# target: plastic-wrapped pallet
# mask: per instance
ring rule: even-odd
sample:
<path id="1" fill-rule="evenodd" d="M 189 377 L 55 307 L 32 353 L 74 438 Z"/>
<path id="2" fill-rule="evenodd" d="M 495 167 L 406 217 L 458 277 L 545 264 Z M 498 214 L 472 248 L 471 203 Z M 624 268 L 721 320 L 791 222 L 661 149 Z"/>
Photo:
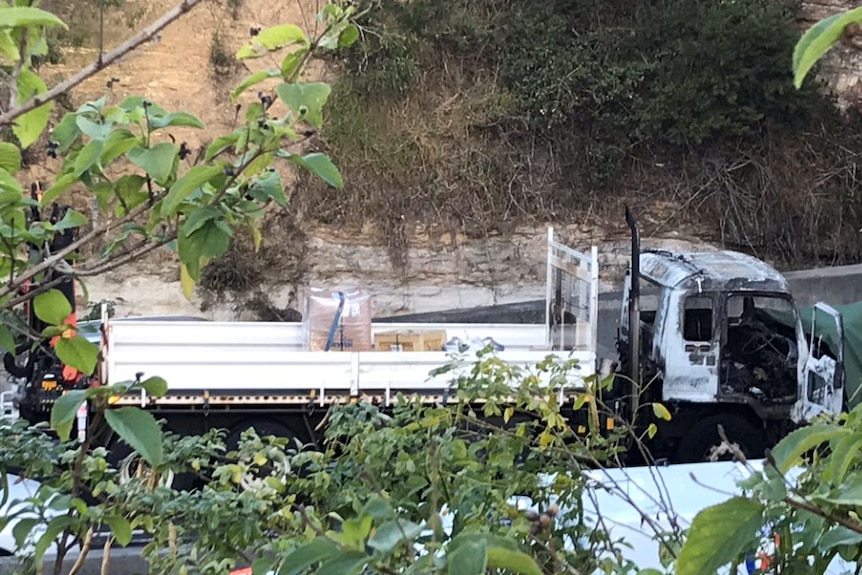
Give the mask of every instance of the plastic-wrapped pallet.
<path id="1" fill-rule="evenodd" d="M 369 351 L 373 350 L 371 325 L 372 321 L 372 304 L 370 296 L 365 290 L 358 288 L 347 288 L 337 291 L 321 288 L 311 288 L 306 300 L 305 327 L 307 348 L 313 351 Z"/>

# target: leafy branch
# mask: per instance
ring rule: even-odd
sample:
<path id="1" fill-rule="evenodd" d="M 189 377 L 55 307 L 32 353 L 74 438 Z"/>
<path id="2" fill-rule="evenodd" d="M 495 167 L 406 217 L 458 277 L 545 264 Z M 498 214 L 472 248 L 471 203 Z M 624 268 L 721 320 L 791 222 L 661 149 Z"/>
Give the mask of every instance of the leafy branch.
<path id="1" fill-rule="evenodd" d="M 45 92 L 31 98 L 27 101 L 0 114 L 0 125 L 10 125 L 18 118 L 70 91 L 94 75 L 117 62 L 123 57 L 143 44 L 152 40 L 160 32 L 169 25 L 187 13 L 204 0 L 183 0 L 180 4 L 167 12 L 152 24 L 133 37 L 108 53 L 100 53 L 97 60 Z"/>

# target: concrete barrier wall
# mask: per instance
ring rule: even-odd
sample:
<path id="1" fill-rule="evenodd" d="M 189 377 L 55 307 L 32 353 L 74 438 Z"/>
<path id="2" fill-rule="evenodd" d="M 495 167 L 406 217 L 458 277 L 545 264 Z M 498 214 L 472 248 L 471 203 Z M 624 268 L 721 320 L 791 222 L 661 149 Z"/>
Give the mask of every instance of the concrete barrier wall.
<path id="1" fill-rule="evenodd" d="M 830 304 L 839 305 L 854 303 L 862 300 L 862 265 L 850 265 L 825 268 L 819 268 L 789 272 L 783 274 L 787 279 L 799 306 L 804 307 L 810 306 L 820 301 Z"/>

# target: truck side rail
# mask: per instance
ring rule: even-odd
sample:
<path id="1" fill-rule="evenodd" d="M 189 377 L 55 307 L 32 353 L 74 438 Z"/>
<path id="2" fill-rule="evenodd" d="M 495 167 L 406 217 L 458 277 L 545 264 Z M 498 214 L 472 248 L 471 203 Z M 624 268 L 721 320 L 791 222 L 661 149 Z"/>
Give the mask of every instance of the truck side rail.
<path id="1" fill-rule="evenodd" d="M 454 360 L 445 351 L 399 352 L 335 352 L 305 351 L 301 324 L 250 322 L 133 322 L 109 321 L 107 330 L 106 371 L 102 378 L 107 385 L 135 379 L 137 374 L 162 377 L 168 382 L 170 395 L 195 398 L 203 394 L 229 394 L 234 397 L 265 396 L 279 403 L 307 403 L 312 400 L 323 405 L 339 397 L 372 395 L 388 406 L 397 393 L 437 395 L 450 388 L 451 381 L 463 372 L 456 371 L 433 377 L 430 372 Z M 423 324 L 424 329 L 445 328 L 448 334 L 493 338 L 503 344 L 512 340 L 517 344 L 495 354 L 503 361 L 529 369 L 552 354 L 564 360 L 575 359 L 579 365 L 569 378 L 568 388 L 582 388 L 584 378 L 594 373 L 595 352 L 545 350 L 530 343 L 542 343 L 542 326 L 520 326 L 468 324 L 454 331 L 452 324 Z M 463 370 L 472 368 L 467 351 L 468 362 Z"/>

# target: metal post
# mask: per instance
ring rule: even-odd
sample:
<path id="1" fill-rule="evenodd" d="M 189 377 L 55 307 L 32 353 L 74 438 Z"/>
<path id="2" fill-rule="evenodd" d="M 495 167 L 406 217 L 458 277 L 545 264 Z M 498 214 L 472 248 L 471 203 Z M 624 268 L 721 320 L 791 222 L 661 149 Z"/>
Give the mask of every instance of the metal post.
<path id="1" fill-rule="evenodd" d="M 554 233 L 553 227 L 549 227 L 547 237 L 547 251 L 546 274 L 546 297 L 545 316 L 546 338 L 546 348 L 551 349 L 553 345 L 551 337 L 551 315 L 552 281 L 553 273 L 552 256 Z"/>
<path id="2" fill-rule="evenodd" d="M 591 274 L 590 315 L 589 319 L 591 327 L 591 348 L 594 353 L 598 354 L 598 330 L 599 292 L 599 279 L 598 248 L 592 245 L 591 252 Z M 598 362 L 598 355 L 596 355 L 597 360 Z M 598 363 L 596 368 L 598 371 Z"/>
<path id="3" fill-rule="evenodd" d="M 630 376 L 635 385 L 640 386 L 640 305 L 639 297 L 640 277 L 639 264 L 640 246 L 639 229 L 636 219 L 627 205 L 625 211 L 626 221 L 631 231 L 631 282 L 628 305 L 629 313 L 629 332 Z"/>

